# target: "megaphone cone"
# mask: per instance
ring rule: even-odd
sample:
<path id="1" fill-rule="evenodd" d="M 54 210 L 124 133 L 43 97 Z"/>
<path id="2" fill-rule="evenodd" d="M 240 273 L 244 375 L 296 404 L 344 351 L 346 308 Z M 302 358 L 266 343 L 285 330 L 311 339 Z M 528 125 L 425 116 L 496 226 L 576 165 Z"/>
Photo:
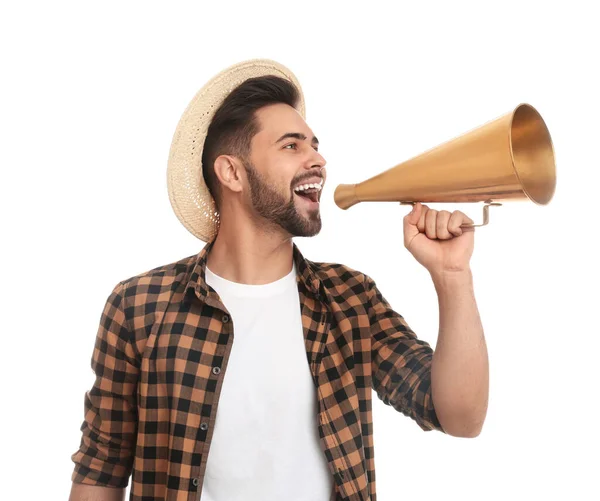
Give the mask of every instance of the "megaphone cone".
<path id="1" fill-rule="evenodd" d="M 419 155 L 360 183 L 351 185 L 345 184 L 337 186 L 334 195 L 335 203 L 344 210 L 362 201 L 394 201 L 404 203 L 446 203 L 485 202 L 495 205 L 508 200 L 528 199 L 539 205 L 548 204 L 554 195 L 556 183 L 556 171 L 552 141 L 546 125 L 537 110 L 528 104 L 520 104 L 513 111 Z"/>

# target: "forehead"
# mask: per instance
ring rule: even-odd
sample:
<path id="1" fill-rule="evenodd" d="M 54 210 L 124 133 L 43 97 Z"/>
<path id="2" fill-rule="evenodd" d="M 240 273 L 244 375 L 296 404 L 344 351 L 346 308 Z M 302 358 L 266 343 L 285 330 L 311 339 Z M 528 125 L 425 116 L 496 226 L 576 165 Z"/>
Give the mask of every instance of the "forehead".
<path id="1" fill-rule="evenodd" d="M 301 132 L 310 137 L 314 134 L 301 115 L 295 108 L 283 103 L 277 103 L 263 107 L 256 111 L 256 117 L 260 126 L 260 130 L 255 137 L 260 136 L 264 139 L 279 138 L 283 133 L 290 132 Z"/>

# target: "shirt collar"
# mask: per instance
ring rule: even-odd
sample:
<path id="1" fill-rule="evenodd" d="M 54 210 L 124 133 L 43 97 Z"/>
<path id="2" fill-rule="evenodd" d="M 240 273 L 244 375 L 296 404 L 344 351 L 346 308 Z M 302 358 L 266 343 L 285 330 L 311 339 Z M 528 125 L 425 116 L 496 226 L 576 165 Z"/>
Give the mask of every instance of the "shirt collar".
<path id="1" fill-rule="evenodd" d="M 196 258 L 190 275 L 184 291 L 184 297 L 187 298 L 194 294 L 201 300 L 205 302 L 210 293 L 210 289 L 206 281 L 206 267 L 207 259 L 216 239 L 215 235 L 204 247 L 198 254 Z M 293 243 L 293 258 L 296 264 L 297 276 L 298 281 L 302 282 L 306 288 L 316 296 L 319 297 L 321 284 L 314 270 L 314 263 L 305 259 L 295 243 Z"/>

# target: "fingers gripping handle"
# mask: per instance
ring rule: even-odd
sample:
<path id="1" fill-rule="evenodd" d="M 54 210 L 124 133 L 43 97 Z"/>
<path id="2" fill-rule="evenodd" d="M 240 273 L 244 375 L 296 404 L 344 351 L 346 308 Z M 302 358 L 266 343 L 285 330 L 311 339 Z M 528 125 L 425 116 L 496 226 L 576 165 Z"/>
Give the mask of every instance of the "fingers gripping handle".
<path id="1" fill-rule="evenodd" d="M 462 228 L 471 228 L 484 226 L 489 223 L 489 206 L 500 206 L 503 204 L 496 202 L 485 202 L 483 209 L 483 224 L 472 224 L 466 223 L 459 226 Z M 400 205 L 409 205 L 414 206 L 417 202 L 400 202 Z"/>

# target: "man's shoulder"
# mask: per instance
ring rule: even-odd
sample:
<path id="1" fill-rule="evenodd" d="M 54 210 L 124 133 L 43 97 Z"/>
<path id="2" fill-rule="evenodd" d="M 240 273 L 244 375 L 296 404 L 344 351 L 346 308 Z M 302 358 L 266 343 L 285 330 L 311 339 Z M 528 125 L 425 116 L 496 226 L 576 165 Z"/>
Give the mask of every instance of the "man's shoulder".
<path id="1" fill-rule="evenodd" d="M 369 278 L 366 274 L 345 264 L 334 262 L 319 262 L 307 260 L 311 268 L 316 275 L 326 287 L 331 288 L 343 286 L 358 287 L 362 288 L 365 282 Z"/>
<path id="2" fill-rule="evenodd" d="M 119 282 L 120 285 L 130 290 L 135 290 L 139 286 L 148 286 L 152 285 L 156 288 L 164 285 L 172 289 L 174 283 L 181 282 L 188 279 L 198 258 L 198 254 L 193 254 L 168 263 L 151 268 L 124 279 Z"/>

